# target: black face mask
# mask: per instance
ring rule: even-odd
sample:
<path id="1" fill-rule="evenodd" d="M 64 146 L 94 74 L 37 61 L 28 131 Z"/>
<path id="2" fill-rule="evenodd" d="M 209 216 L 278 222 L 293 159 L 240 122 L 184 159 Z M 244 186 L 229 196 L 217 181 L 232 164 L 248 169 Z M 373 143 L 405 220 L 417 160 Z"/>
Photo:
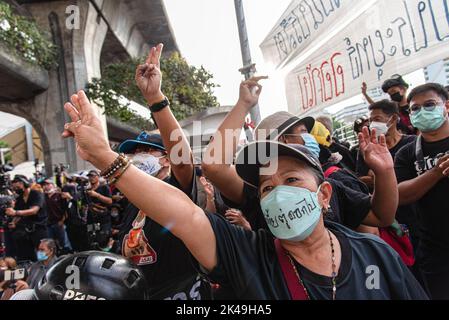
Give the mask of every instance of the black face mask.
<path id="1" fill-rule="evenodd" d="M 392 101 L 398 102 L 399 103 L 403 100 L 404 96 L 402 95 L 398 92 L 390 96 Z"/>
<path id="2" fill-rule="evenodd" d="M 15 189 L 14 192 L 19 196 L 23 196 L 24 192 L 24 190 L 22 189 Z"/>

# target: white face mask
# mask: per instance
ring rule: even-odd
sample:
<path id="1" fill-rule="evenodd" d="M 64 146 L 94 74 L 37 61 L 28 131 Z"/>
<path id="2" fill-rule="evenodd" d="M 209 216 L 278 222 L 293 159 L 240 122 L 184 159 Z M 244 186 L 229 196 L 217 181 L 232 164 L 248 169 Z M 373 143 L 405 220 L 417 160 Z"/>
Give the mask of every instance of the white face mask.
<path id="1" fill-rule="evenodd" d="M 157 175 L 162 168 L 159 161 L 160 158 L 154 156 L 150 154 L 144 153 L 140 153 L 132 155 L 130 157 L 136 167 L 148 174 L 154 177 L 157 176 Z"/>

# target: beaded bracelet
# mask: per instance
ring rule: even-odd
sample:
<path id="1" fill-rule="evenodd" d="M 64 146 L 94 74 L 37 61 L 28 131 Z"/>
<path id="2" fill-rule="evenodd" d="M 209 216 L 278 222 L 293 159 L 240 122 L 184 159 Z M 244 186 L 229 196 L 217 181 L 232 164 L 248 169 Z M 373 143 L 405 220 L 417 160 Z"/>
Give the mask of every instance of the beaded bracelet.
<path id="1" fill-rule="evenodd" d="M 118 170 L 126 166 L 129 163 L 130 159 L 123 154 L 120 154 L 109 167 L 102 171 L 100 174 L 102 177 L 108 180 L 114 175 L 116 174 Z"/>
<path id="2" fill-rule="evenodd" d="M 125 165 L 127 166 L 123 167 L 117 175 L 112 177 L 108 180 L 109 185 L 115 185 L 125 172 L 131 165 L 132 163 L 132 161 L 130 161 Z"/>

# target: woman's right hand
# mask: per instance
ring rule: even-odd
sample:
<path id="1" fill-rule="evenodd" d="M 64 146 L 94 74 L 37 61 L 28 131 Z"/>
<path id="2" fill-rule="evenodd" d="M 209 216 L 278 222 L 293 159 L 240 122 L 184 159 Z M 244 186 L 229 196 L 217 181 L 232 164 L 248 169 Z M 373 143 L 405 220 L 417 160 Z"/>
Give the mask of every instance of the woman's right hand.
<path id="1" fill-rule="evenodd" d="M 76 144 L 76 148 L 77 152 L 82 159 L 90 162 L 97 168 L 102 170 L 108 167 L 116 158 L 117 154 L 112 151 L 107 140 L 100 120 L 96 114 L 84 91 L 80 91 L 71 97 L 71 103 L 66 103 L 64 107 L 70 117 L 72 122 L 65 125 L 63 134 L 63 138 L 74 137 Z"/>

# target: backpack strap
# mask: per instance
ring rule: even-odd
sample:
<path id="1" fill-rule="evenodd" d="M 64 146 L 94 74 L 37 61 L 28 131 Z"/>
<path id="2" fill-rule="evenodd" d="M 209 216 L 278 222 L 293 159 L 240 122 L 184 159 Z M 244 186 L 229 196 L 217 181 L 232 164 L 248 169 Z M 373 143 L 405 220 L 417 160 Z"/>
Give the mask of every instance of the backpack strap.
<path id="1" fill-rule="evenodd" d="M 279 239 L 275 239 L 275 247 L 278 259 L 286 282 L 291 296 L 292 300 L 309 300 L 307 293 L 306 295 L 306 290 L 302 284 L 301 284 L 300 280 L 296 274 L 292 264 L 284 248 L 283 248 Z"/>
<path id="2" fill-rule="evenodd" d="M 324 173 L 325 178 L 329 178 L 330 176 L 331 175 L 336 172 L 341 170 L 342 169 L 336 166 L 332 166 L 328 168 Z"/>

